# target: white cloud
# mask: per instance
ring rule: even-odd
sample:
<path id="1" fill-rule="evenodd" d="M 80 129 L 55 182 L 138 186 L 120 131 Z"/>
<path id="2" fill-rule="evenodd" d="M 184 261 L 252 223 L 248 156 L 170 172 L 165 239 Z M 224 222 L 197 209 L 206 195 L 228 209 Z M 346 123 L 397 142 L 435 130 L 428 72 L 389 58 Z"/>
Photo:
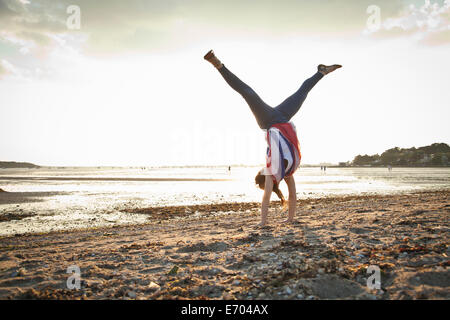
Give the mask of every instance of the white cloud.
<path id="1" fill-rule="evenodd" d="M 384 18 L 379 31 L 373 32 L 365 30 L 364 34 L 369 34 L 380 37 L 407 36 L 414 40 L 427 44 L 446 44 L 450 43 L 450 0 L 446 0 L 441 4 L 425 0 L 423 4 L 417 7 L 413 4 L 406 6 L 397 16 L 393 17 Z"/>
<path id="2" fill-rule="evenodd" d="M 36 48 L 36 45 L 34 41 L 26 39 L 20 37 L 15 33 L 6 31 L 2 31 L 0 34 L 0 40 L 1 40 L 14 46 L 17 47 L 20 53 L 25 55 L 29 53 L 34 48 Z"/>
<path id="3" fill-rule="evenodd" d="M 11 76 L 15 76 L 19 75 L 19 72 L 15 66 L 5 59 L 0 59 L 0 77 Z"/>
<path id="4" fill-rule="evenodd" d="M 417 9 L 413 3 L 408 7 L 403 16 L 395 18 L 390 18 L 385 21 L 384 26 L 385 29 L 389 30 L 393 28 L 398 27 L 406 31 L 410 30 L 431 31 L 439 31 L 448 30 L 450 23 L 449 17 L 450 15 L 450 1 L 446 0 L 441 7 L 438 3 L 431 3 L 430 0 L 426 0 L 424 4 Z"/>

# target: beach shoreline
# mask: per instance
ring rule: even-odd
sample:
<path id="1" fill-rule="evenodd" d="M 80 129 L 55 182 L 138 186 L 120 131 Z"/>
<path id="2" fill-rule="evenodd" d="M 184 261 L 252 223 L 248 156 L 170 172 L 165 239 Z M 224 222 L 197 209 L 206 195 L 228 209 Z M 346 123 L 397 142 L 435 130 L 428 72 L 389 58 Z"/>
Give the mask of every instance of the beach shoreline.
<path id="1" fill-rule="evenodd" d="M 223 204 L 220 208 L 210 210 L 223 212 L 241 210 L 235 203 L 261 203 L 262 191 L 253 183 L 256 171 L 253 167 L 234 168 L 230 171 L 226 168 L 215 169 L 207 168 L 181 168 L 176 170 L 106 169 L 87 169 L 79 168 L 63 170 L 44 170 L 39 172 L 35 170 L 27 173 L 14 170 L 5 171 L 0 178 L 0 186 L 5 192 L 0 192 L 0 236 L 5 236 L 35 232 L 40 233 L 62 230 L 75 230 L 84 228 L 147 223 L 149 215 L 145 213 L 138 213 L 141 208 L 158 207 L 171 208 L 168 212 L 184 210 L 173 206 L 185 206 L 187 212 L 198 210 L 191 205 Z M 397 169 L 393 171 L 373 168 L 359 169 L 330 169 L 325 172 L 312 168 L 303 168 L 294 176 L 298 185 L 297 198 L 302 199 L 376 194 L 389 195 L 412 192 L 450 189 L 450 169 Z M 287 185 L 282 182 L 280 189 L 286 197 L 288 193 Z"/>
<path id="2" fill-rule="evenodd" d="M 446 190 L 387 195 L 350 196 L 306 199 L 298 201 L 296 223 L 289 225 L 281 224 L 286 215 L 279 212 L 278 204 L 273 204 L 269 214 L 269 228 L 259 229 L 254 227 L 260 220 L 258 203 L 236 203 L 158 208 L 132 208 L 132 212 L 149 215 L 148 223 L 140 224 L 0 237 L 0 299 L 301 299 L 450 299 L 449 230 L 450 190 Z M 371 265 L 381 269 L 381 289 L 368 289 L 366 268 Z M 76 266 L 80 269 L 81 289 L 69 289 L 67 267 Z"/>

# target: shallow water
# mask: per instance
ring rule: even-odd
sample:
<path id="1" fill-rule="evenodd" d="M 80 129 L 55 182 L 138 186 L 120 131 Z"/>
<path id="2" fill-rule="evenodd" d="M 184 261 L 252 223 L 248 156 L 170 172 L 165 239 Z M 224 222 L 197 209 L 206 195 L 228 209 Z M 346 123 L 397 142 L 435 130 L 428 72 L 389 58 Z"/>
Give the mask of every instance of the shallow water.
<path id="1" fill-rule="evenodd" d="M 227 167 L 202 167 L 198 168 L 57 168 L 23 169 L 0 169 L 0 187 L 8 193 L 0 193 L 0 215 L 11 214 L 21 214 L 34 215 L 23 219 L 0 222 L 0 235 L 6 235 L 29 232 L 42 232 L 64 229 L 146 222 L 147 215 L 124 213 L 120 209 L 133 207 L 202 204 L 208 203 L 260 201 L 263 193 L 252 183 L 259 167 L 232 167 L 230 172 Z M 301 167 L 295 174 L 298 198 L 354 194 L 389 194 L 410 191 L 441 189 L 450 187 L 450 168 L 395 168 L 390 172 L 385 168 L 327 168 L 326 173 L 316 167 Z M 281 188 L 287 197 L 287 186 L 282 182 Z"/>

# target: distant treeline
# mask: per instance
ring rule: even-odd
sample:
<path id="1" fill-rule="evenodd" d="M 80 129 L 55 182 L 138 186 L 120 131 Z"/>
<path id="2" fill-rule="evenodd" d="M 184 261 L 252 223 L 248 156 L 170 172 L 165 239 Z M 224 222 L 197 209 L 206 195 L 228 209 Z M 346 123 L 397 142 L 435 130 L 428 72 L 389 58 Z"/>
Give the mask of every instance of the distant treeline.
<path id="1" fill-rule="evenodd" d="M 435 143 L 428 146 L 417 148 L 414 147 L 406 149 L 396 147 L 387 150 L 380 155 L 379 154 L 371 155 L 357 155 L 351 163 L 346 163 L 347 165 L 362 166 L 389 166 L 387 165 L 396 166 L 450 166 L 450 146 L 444 143 Z"/>
<path id="2" fill-rule="evenodd" d="M 41 167 L 34 164 L 25 162 L 1 162 L 0 160 L 0 168 L 38 168 Z"/>

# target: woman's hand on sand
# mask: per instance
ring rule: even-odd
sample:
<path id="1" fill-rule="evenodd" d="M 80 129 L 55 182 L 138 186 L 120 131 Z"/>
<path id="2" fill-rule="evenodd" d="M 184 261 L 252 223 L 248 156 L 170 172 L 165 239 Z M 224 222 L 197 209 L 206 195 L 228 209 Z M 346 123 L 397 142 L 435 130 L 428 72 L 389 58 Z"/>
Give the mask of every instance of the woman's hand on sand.
<path id="1" fill-rule="evenodd" d="M 287 218 L 289 219 L 287 219 L 283 221 L 282 220 L 282 224 L 294 224 L 296 221 L 293 219 Z"/>
<path id="2" fill-rule="evenodd" d="M 269 227 L 267 223 L 264 223 L 260 222 L 260 223 L 254 226 L 254 228 L 262 229 L 263 228 L 267 228 Z"/>

